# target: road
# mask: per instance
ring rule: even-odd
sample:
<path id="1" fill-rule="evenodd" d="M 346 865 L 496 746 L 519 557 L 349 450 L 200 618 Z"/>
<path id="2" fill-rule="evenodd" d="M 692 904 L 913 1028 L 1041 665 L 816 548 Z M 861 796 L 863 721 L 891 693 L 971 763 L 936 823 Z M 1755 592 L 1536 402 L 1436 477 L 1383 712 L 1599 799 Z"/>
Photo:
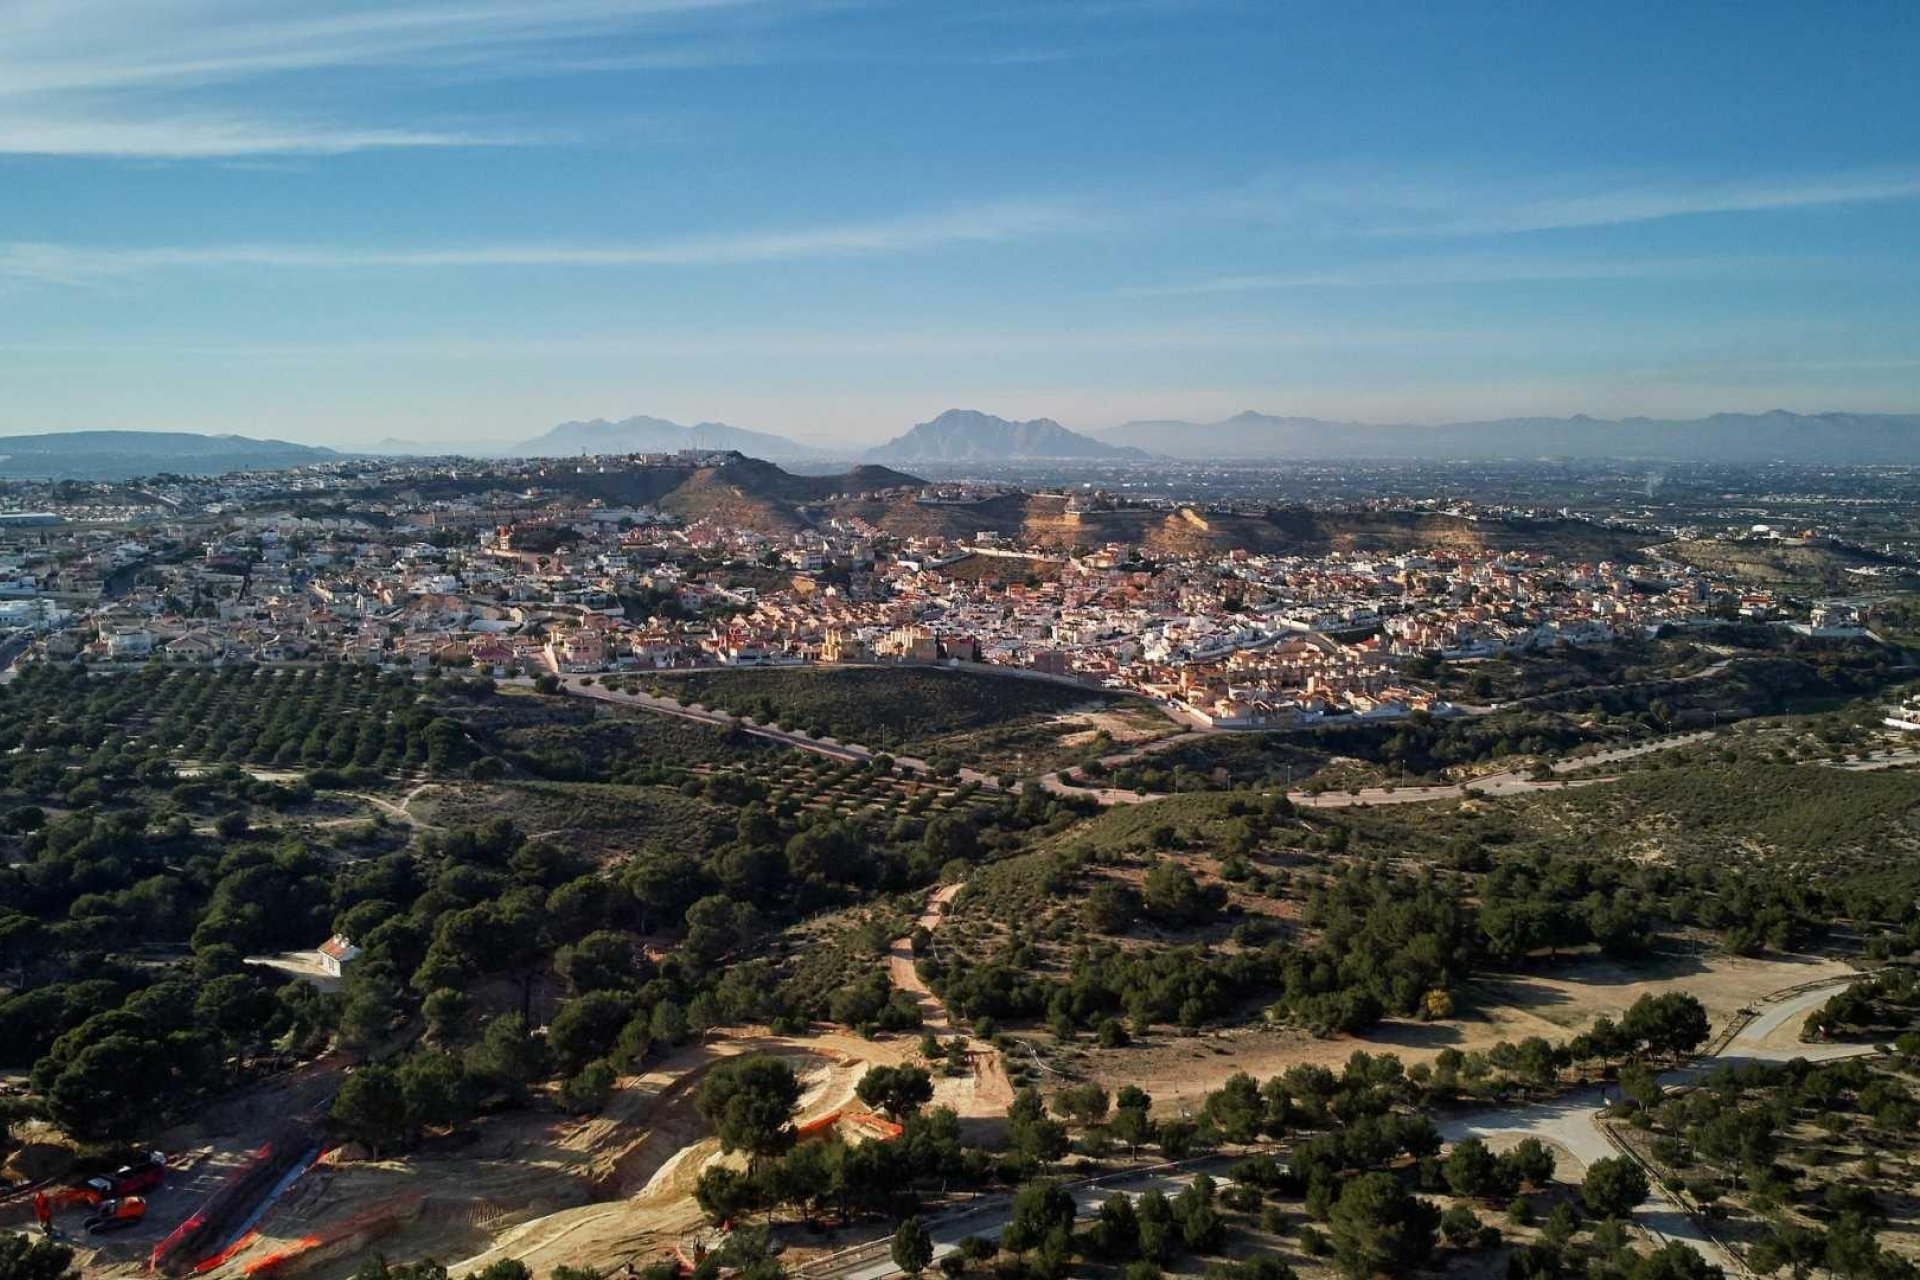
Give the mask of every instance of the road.
<path id="1" fill-rule="evenodd" d="M 1611 776 L 1538 778 L 1509 769 L 1456 784 L 1363 787 L 1357 790 L 1312 792 L 1298 789 L 1287 794 L 1298 808 L 1325 809 L 1419 803 L 1479 796 L 1497 797 L 1586 786 L 1613 780 Z M 1714 735 L 1709 731 L 1699 731 L 1551 762 L 1549 769 L 1554 776 L 1607 765 L 1705 740 Z M 1040 782 L 1055 793 L 1093 797 L 1106 805 L 1140 803 L 1166 798 L 1162 794 L 1070 785 L 1058 773 L 1044 776 Z M 1161 740 L 1102 759 L 1111 767 L 1204 735 L 1194 732 Z"/>
<path id="2" fill-rule="evenodd" d="M 1224 1156 L 1212 1156 L 1171 1167 L 1109 1176 L 1086 1183 L 1068 1184 L 1081 1217 L 1093 1216 L 1106 1198 L 1119 1191 L 1135 1197 L 1156 1188 L 1171 1197 L 1203 1173 L 1211 1174 L 1222 1187 L 1230 1182 L 1222 1173 L 1233 1162 Z M 961 1240 L 972 1235 L 996 1240 L 1011 1218 L 1012 1196 L 1004 1194 L 985 1196 L 958 1211 L 933 1216 L 926 1224 L 933 1241 L 935 1261 L 956 1251 Z M 832 1276 L 842 1280 L 885 1280 L 900 1273 L 889 1255 L 889 1240 L 885 1239 L 798 1267 L 797 1274 L 812 1277 Z"/>
<path id="3" fill-rule="evenodd" d="M 630 693 L 608 687 L 593 677 L 560 677 L 566 693 L 719 727 L 737 727 L 751 735 L 789 747 L 845 761 L 867 763 L 880 754 L 888 754 L 898 768 L 921 774 L 932 774 L 932 766 L 918 757 L 878 752 L 864 746 L 762 724 L 727 712 L 648 693 Z M 953 777 L 959 783 L 971 782 L 983 788 L 999 789 L 996 777 L 963 767 Z M 532 680 L 524 677 L 501 680 L 501 684 L 532 687 Z"/>
<path id="4" fill-rule="evenodd" d="M 1596 1119 L 1605 1097 L 1599 1087 L 1582 1087 L 1549 1101 L 1493 1108 L 1447 1119 L 1438 1128 L 1449 1143 L 1468 1137 L 1537 1137 L 1566 1150 L 1583 1167 L 1618 1154 Z M 1693 1081 L 1723 1066 L 1749 1061 L 1827 1060 L 1874 1052 L 1870 1045 L 1801 1045 L 1794 1038 L 1800 1019 L 1854 979 L 1846 976 L 1805 989 L 1790 989 L 1765 1003 L 1760 1014 L 1740 1029 L 1718 1053 L 1695 1064 L 1661 1074 L 1660 1082 L 1668 1087 Z M 1647 1203 L 1635 1211 L 1635 1222 L 1658 1239 L 1683 1241 L 1729 1275 L 1741 1274 L 1737 1262 L 1656 1184 Z M 1070 1186 L 1082 1215 L 1092 1214 L 1104 1198 L 1117 1190 L 1136 1195 L 1153 1187 L 1172 1193 L 1204 1171 L 1218 1176 L 1231 1160 L 1217 1156 L 1173 1169 L 1147 1170 Z M 967 1235 L 995 1238 L 1011 1218 L 1011 1196 L 993 1195 L 927 1221 L 937 1259 L 953 1252 Z M 849 1280 L 887 1280 L 897 1274 L 884 1239 L 798 1268 L 801 1275 Z"/>
<path id="5" fill-rule="evenodd" d="M 590 677 L 561 677 L 565 692 L 614 704 L 722 727 L 737 727 L 754 736 L 789 747 L 846 761 L 866 763 L 880 753 L 864 746 L 757 723 L 731 713 L 652 694 L 616 690 Z M 1289 791 L 1289 797 L 1298 808 L 1320 809 L 1407 804 L 1478 796 L 1499 797 L 1591 785 L 1612 780 L 1609 776 L 1540 779 L 1514 771 L 1503 771 L 1455 784 L 1361 788 L 1356 791 Z M 1562 775 L 1704 740 L 1713 735 L 1705 730 L 1553 762 L 1549 772 Z M 1060 771 L 1041 776 L 1037 782 L 1050 793 L 1092 799 L 1105 806 L 1141 803 L 1167 798 L 1161 794 L 1093 786 L 1073 786 Z M 1109 769 L 1208 735 L 1204 731 L 1190 730 L 1101 757 Z M 954 775 L 956 781 L 999 790 L 997 777 L 964 767 Z M 922 758 L 891 754 L 897 768 L 930 776 L 932 766 Z M 500 683 L 531 688 L 530 678 L 512 678 Z"/>
<path id="6" fill-rule="evenodd" d="M 1450 1142 L 1469 1137 L 1536 1137 L 1564 1149 L 1583 1169 L 1597 1160 L 1619 1154 L 1600 1125 L 1597 1114 L 1607 1101 L 1602 1087 L 1585 1087 L 1546 1101 L 1465 1114 L 1440 1123 L 1441 1135 Z M 1796 1042 L 1799 1021 L 1855 978 L 1844 977 L 1803 990 L 1792 990 L 1769 1002 L 1713 1056 L 1660 1075 L 1663 1087 L 1689 1083 L 1723 1067 L 1751 1061 L 1782 1062 L 1798 1058 L 1821 1061 L 1873 1053 L 1871 1045 L 1807 1045 Z M 1731 1276 L 1741 1273 L 1734 1259 L 1656 1182 L 1646 1203 L 1636 1210 L 1635 1221 L 1660 1238 L 1683 1241 Z"/>

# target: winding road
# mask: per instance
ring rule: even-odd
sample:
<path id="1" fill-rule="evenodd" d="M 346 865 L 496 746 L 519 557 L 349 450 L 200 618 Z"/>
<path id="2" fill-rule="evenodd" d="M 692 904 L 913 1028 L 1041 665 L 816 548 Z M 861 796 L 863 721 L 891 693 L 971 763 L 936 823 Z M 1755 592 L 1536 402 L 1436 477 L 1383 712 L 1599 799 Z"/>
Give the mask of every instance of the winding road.
<path id="1" fill-rule="evenodd" d="M 1658 1076 L 1663 1088 L 1689 1083 L 1721 1068 L 1747 1062 L 1783 1062 L 1798 1058 L 1823 1061 L 1874 1053 L 1872 1045 L 1807 1045 L 1796 1040 L 1800 1019 L 1857 978 L 1850 975 L 1809 987 L 1789 989 L 1760 1005 L 1760 1011 L 1712 1055 Z M 1608 1102 L 1604 1086 L 1587 1086 L 1538 1103 L 1469 1113 L 1440 1122 L 1441 1135 L 1450 1142 L 1469 1137 L 1535 1137 L 1564 1149 L 1583 1169 L 1597 1160 L 1620 1154 L 1599 1123 L 1599 1112 Z M 1658 1238 L 1682 1241 L 1730 1275 L 1742 1274 L 1739 1264 L 1655 1181 L 1648 1201 L 1635 1211 L 1635 1221 Z"/>
<path id="2" fill-rule="evenodd" d="M 1463 1113 L 1439 1123 L 1440 1134 L 1450 1143 L 1467 1137 L 1514 1138 L 1533 1136 L 1564 1149 L 1583 1169 L 1594 1161 L 1619 1154 L 1602 1129 L 1597 1116 L 1606 1099 L 1601 1088 L 1588 1085 L 1547 1101 Z M 1659 1076 L 1664 1087 L 1688 1083 L 1719 1068 L 1748 1061 L 1784 1062 L 1796 1058 L 1823 1061 L 1875 1052 L 1866 1045 L 1807 1045 L 1797 1042 L 1799 1020 L 1857 977 L 1849 976 L 1811 986 L 1790 988 L 1762 1003 L 1759 1014 L 1739 1028 L 1715 1054 Z M 1647 1202 L 1635 1212 L 1634 1221 L 1657 1239 L 1683 1241 L 1730 1276 L 1745 1274 L 1741 1265 L 1656 1183 Z M 1203 1172 L 1218 1173 L 1230 1163 L 1227 1157 L 1215 1156 L 1177 1166 L 1123 1173 L 1069 1186 L 1082 1215 L 1091 1215 L 1114 1190 L 1136 1195 L 1155 1186 L 1171 1194 Z M 1011 1218 L 1011 1196 L 996 1193 L 927 1221 L 937 1259 L 954 1251 L 965 1236 L 997 1237 Z M 884 1239 L 803 1265 L 798 1274 L 842 1280 L 886 1280 L 898 1274 Z"/>

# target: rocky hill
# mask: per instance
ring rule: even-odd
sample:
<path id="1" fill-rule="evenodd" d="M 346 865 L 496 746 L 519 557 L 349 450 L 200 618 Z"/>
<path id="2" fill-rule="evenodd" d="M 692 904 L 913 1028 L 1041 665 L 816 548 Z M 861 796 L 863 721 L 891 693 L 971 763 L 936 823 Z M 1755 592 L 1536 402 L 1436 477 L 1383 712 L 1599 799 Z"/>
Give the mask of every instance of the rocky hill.
<path id="1" fill-rule="evenodd" d="M 873 460 L 908 464 L 935 462 L 999 462 L 1024 459 L 1117 459 L 1149 457 L 1145 450 L 1105 443 L 1069 430 L 1051 419 L 1012 421 L 976 410 L 948 410 L 930 421 L 917 424 L 906 433 L 868 452 Z"/>
<path id="2" fill-rule="evenodd" d="M 601 419 L 565 422 L 506 451 L 512 455 L 530 457 L 562 457 L 583 454 L 673 453 L 684 449 L 740 452 L 758 457 L 778 459 L 805 459 L 821 457 L 821 452 L 779 435 L 712 422 L 704 422 L 688 426 L 655 417 L 638 415 L 617 421 Z"/>
<path id="3" fill-rule="evenodd" d="M 1129 508 L 1109 511 L 1069 511 L 1063 496 L 1012 494 L 968 504 L 926 503 L 909 494 L 840 502 L 834 510 L 859 517 L 896 536 L 946 537 L 965 540 L 984 530 L 1062 550 L 1117 542 L 1138 545 L 1157 555 L 1201 555 L 1239 549 L 1275 554 L 1339 551 L 1400 552 L 1419 548 L 1530 549 L 1581 559 L 1628 558 L 1653 539 L 1578 521 L 1474 520 L 1432 512 L 1323 511 L 1300 507 L 1277 508 L 1258 514 Z"/>

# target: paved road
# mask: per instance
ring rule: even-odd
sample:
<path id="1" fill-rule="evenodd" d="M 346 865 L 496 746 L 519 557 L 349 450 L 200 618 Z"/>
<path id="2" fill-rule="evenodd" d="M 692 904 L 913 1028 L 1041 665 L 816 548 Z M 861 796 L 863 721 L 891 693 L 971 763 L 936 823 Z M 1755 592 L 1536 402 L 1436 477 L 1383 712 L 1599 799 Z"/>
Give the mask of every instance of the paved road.
<path id="1" fill-rule="evenodd" d="M 1618 1154 L 1600 1126 L 1597 1115 L 1607 1100 L 1601 1087 L 1585 1087 L 1547 1101 L 1470 1113 L 1449 1119 L 1438 1126 L 1448 1142 L 1467 1137 L 1534 1136 L 1564 1148 L 1582 1167 Z M 1822 1061 L 1874 1052 L 1870 1045 L 1803 1045 L 1782 1034 L 1856 978 L 1845 977 L 1765 1003 L 1759 1016 L 1743 1027 L 1717 1054 L 1698 1063 L 1664 1073 L 1658 1078 L 1665 1087 L 1691 1082 L 1722 1067 L 1750 1061 L 1784 1062 L 1797 1058 Z M 1635 1212 L 1635 1222 L 1661 1237 L 1684 1242 L 1730 1275 L 1740 1274 L 1735 1262 L 1659 1185 L 1653 1186 L 1649 1200 Z"/>
<path id="2" fill-rule="evenodd" d="M 1582 1167 L 1617 1154 L 1596 1119 L 1604 1098 L 1599 1087 L 1584 1087 L 1548 1101 L 1487 1109 L 1450 1118 L 1438 1126 L 1448 1142 L 1468 1137 L 1535 1136 L 1564 1148 Z M 1849 976 L 1767 1001 L 1761 1014 L 1741 1029 L 1716 1055 L 1700 1063 L 1662 1074 L 1663 1086 L 1687 1083 L 1723 1066 L 1748 1061 L 1826 1060 L 1874 1052 L 1869 1045 L 1799 1045 L 1782 1034 L 1854 978 Z M 1648 1202 L 1635 1211 L 1635 1222 L 1659 1238 L 1682 1241 L 1730 1275 L 1741 1274 L 1736 1263 L 1678 1204 L 1656 1185 Z M 996 1237 L 1011 1218 L 1011 1196 L 994 1195 L 928 1222 L 937 1258 L 953 1252 L 966 1236 Z M 1072 1188 L 1082 1214 L 1091 1214 L 1105 1197 L 1118 1189 L 1136 1195 L 1154 1186 L 1172 1193 L 1202 1172 L 1218 1173 L 1232 1161 L 1217 1156 L 1173 1170 L 1145 1171 Z M 803 1275 L 850 1280 L 885 1280 L 899 1273 L 889 1257 L 885 1240 L 802 1267 Z"/>
<path id="3" fill-rule="evenodd" d="M 631 693 L 607 687 L 596 677 L 561 677 L 563 688 L 567 693 L 701 723 L 724 727 L 738 727 L 748 734 L 793 748 L 845 761 L 864 763 L 881 754 L 889 754 L 897 767 L 915 773 L 932 774 L 929 762 L 913 756 L 877 752 L 863 746 L 756 723 L 750 719 L 719 710 L 646 693 Z M 953 777 L 958 782 L 972 782 L 983 788 L 999 789 L 996 777 L 963 767 Z M 502 684 L 531 687 L 533 680 L 524 677 L 503 679 Z"/>
<path id="4" fill-rule="evenodd" d="M 1117 1191 L 1136 1197 L 1154 1188 L 1173 1196 L 1204 1172 L 1212 1175 L 1221 1186 L 1230 1185 L 1222 1172 L 1232 1162 L 1228 1157 L 1215 1156 L 1184 1163 L 1179 1169 L 1151 1170 L 1103 1178 L 1093 1183 L 1069 1185 L 1081 1217 L 1095 1215 L 1102 1202 Z M 937 1216 L 927 1222 L 936 1260 L 956 1251 L 961 1240 L 972 1235 L 996 1240 L 1011 1218 L 1011 1195 L 997 1194 L 979 1200 L 957 1212 Z M 799 1269 L 806 1276 L 831 1276 L 843 1280 L 885 1280 L 900 1273 L 889 1257 L 889 1241 L 883 1240 Z"/>

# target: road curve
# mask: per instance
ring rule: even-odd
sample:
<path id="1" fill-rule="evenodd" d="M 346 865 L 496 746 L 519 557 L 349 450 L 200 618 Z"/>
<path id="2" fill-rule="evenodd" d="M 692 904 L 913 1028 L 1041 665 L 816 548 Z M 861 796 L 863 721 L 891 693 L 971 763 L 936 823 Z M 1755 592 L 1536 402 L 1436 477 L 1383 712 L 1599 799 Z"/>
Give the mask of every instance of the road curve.
<path id="1" fill-rule="evenodd" d="M 1604 1086 L 1586 1086 L 1546 1101 L 1466 1113 L 1438 1124 L 1443 1138 L 1450 1142 L 1468 1137 L 1533 1136 L 1562 1147 L 1583 1167 L 1618 1154 L 1599 1123 L 1598 1111 L 1608 1103 Z M 1723 1067 L 1744 1062 L 1783 1062 L 1798 1058 L 1823 1061 L 1875 1052 L 1870 1045 L 1806 1045 L 1784 1040 L 1782 1034 L 1841 989 L 1858 979 L 1855 974 L 1808 987 L 1788 989 L 1763 1003 L 1762 1010 L 1713 1055 L 1658 1076 L 1664 1088 L 1689 1083 Z M 1742 1273 L 1738 1263 L 1656 1182 L 1647 1201 L 1635 1211 L 1635 1221 L 1659 1237 L 1683 1242 L 1731 1276 Z"/>

